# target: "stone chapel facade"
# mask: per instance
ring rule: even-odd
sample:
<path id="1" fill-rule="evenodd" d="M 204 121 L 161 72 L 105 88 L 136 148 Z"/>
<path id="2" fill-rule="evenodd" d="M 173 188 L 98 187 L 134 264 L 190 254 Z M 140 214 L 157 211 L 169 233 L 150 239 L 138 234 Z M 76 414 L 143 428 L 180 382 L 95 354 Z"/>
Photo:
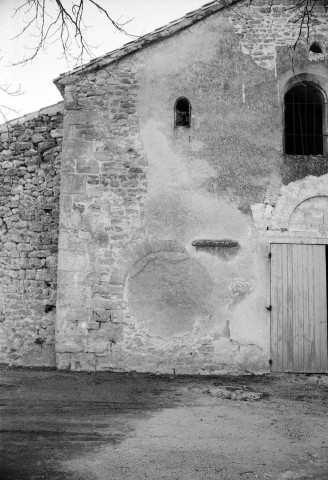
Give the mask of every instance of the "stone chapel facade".
<path id="1" fill-rule="evenodd" d="M 328 171 L 328 14 L 326 1 L 318 2 L 309 35 L 298 37 L 297 13 L 291 0 L 268 2 L 227 1 L 217 0 L 168 25 L 55 80 L 65 101 L 2 127 L 0 161 L 1 186 L 0 227 L 0 362 L 13 365 L 56 366 L 61 369 L 84 370 L 144 371 L 166 373 L 236 373 L 278 371 L 327 372 L 327 319 Z"/>

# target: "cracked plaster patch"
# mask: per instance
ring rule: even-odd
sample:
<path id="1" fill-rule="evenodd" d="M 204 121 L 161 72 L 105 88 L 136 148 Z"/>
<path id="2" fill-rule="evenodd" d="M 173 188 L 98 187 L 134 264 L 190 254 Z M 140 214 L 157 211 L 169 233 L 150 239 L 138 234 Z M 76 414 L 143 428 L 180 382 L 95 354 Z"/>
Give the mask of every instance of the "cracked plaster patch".
<path id="1" fill-rule="evenodd" d="M 248 295 L 253 291 L 253 287 L 248 282 L 241 280 L 237 280 L 232 282 L 231 283 L 228 287 L 230 296 L 231 298 L 229 306 L 230 308 L 242 302 L 244 298 Z"/>

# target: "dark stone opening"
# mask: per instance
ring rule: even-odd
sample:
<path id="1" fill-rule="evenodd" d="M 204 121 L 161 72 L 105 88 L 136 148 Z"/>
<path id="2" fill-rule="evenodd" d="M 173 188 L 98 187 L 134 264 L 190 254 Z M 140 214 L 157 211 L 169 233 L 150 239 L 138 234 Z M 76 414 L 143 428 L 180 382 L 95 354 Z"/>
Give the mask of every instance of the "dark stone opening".
<path id="1" fill-rule="evenodd" d="M 45 308 L 45 313 L 48 313 L 54 310 L 55 308 L 56 310 L 56 306 L 54 305 L 46 305 Z"/>
<path id="2" fill-rule="evenodd" d="M 191 115 L 190 114 L 191 108 L 189 100 L 185 97 L 182 97 L 177 100 L 175 108 L 175 126 L 179 126 L 190 127 L 190 119 Z"/>
<path id="3" fill-rule="evenodd" d="M 288 155 L 323 155 L 323 99 L 321 93 L 315 85 L 307 82 L 296 85 L 287 92 L 285 96 L 285 153 Z"/>
<path id="4" fill-rule="evenodd" d="M 323 53 L 322 50 L 322 49 L 319 43 L 315 41 L 315 42 L 312 43 L 310 47 L 310 51 L 312 51 L 314 53 Z"/>
<path id="5" fill-rule="evenodd" d="M 192 245 L 196 247 L 196 250 L 205 251 L 213 255 L 216 255 L 226 259 L 232 256 L 236 255 L 240 247 L 239 243 L 236 241 L 228 239 L 214 240 L 204 239 L 199 240 L 192 241 Z"/>

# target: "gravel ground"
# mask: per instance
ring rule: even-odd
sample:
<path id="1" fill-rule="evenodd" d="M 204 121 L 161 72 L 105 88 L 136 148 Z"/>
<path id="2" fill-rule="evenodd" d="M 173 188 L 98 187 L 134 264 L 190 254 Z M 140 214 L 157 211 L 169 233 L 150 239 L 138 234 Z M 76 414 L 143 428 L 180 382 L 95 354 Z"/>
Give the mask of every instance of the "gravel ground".
<path id="1" fill-rule="evenodd" d="M 145 374 L 101 372 L 93 374 L 26 369 L 1 368 L 0 373 L 0 480 L 85 480 L 166 479 L 175 480 L 222 479 L 226 480 L 273 479 L 328 479 L 328 377 L 324 375 L 285 375 L 199 377 L 191 376 L 169 376 Z"/>

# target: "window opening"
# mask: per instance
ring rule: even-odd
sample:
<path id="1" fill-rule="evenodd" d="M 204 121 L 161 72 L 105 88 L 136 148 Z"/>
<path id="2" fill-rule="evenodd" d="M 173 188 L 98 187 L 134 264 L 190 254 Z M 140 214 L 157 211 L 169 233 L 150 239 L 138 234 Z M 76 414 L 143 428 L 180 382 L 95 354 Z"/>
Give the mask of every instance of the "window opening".
<path id="1" fill-rule="evenodd" d="M 285 98 L 285 153 L 291 155 L 323 155 L 323 98 L 321 93 L 315 85 L 307 82 L 296 85 L 286 93 Z"/>
<path id="2" fill-rule="evenodd" d="M 323 53 L 322 50 L 322 49 L 319 43 L 315 41 L 315 42 L 312 43 L 310 47 L 310 51 L 314 53 Z"/>
<path id="3" fill-rule="evenodd" d="M 189 100 L 185 97 L 181 97 L 176 101 L 175 110 L 175 126 L 179 126 L 190 127 L 191 115 L 191 106 Z"/>

